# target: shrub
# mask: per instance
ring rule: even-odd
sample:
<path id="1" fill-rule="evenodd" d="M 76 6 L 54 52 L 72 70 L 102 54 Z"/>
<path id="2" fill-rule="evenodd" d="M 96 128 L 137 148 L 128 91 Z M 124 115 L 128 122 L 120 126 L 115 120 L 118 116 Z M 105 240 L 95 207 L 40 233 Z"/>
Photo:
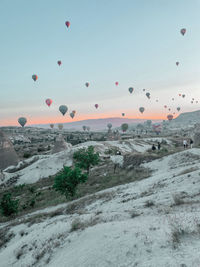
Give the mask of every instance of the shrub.
<path id="1" fill-rule="evenodd" d="M 88 176 L 87 175 L 82 173 L 80 168 L 77 167 L 77 166 L 73 169 L 70 167 L 68 167 L 64 166 L 63 170 L 55 177 L 54 184 L 53 188 L 57 191 L 58 191 L 62 194 L 64 194 L 66 198 L 71 197 L 72 197 L 75 195 L 77 188 L 77 186 L 81 183 L 87 182 L 86 181 Z"/>
<path id="2" fill-rule="evenodd" d="M 29 192 L 33 194 L 34 193 L 36 189 L 32 186 L 28 188 Z"/>
<path id="3" fill-rule="evenodd" d="M 13 214 L 18 212 L 19 202 L 19 200 L 13 200 L 11 194 L 12 193 L 7 193 L 5 194 L 4 194 L 2 198 L 0 203 L 0 207 L 1 213 L 5 216 L 9 216 Z"/>
<path id="4" fill-rule="evenodd" d="M 99 158 L 99 154 L 98 153 L 94 153 L 94 147 L 92 146 L 90 146 L 86 149 L 81 149 L 78 151 L 74 153 L 73 157 L 77 163 L 77 166 L 88 171 L 86 172 L 89 174 L 90 167 L 98 164 L 100 160 Z"/>
<path id="5" fill-rule="evenodd" d="M 30 155 L 32 154 L 25 152 L 23 156 L 24 158 L 28 158 L 32 156 Z"/>

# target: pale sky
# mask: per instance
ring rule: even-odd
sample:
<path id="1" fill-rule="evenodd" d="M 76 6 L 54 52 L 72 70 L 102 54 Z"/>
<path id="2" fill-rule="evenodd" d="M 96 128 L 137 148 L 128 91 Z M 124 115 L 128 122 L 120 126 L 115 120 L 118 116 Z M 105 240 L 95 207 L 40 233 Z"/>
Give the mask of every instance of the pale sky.
<path id="1" fill-rule="evenodd" d="M 200 44 L 200 20 L 199 16 L 200 0 L 84 0 L 34 0 L 0 0 L 0 74 L 0 125 L 17 125 L 18 117 L 23 116 L 27 118 L 29 124 L 73 121 L 69 116 L 69 111 L 77 110 L 74 120 L 111 117 L 120 117 L 123 111 L 128 118 L 165 118 L 167 114 L 175 112 L 179 105 L 182 112 L 200 109 L 200 56 L 199 50 Z M 64 118 L 58 110 L 59 106 L 65 104 L 70 109 Z M 50 108 L 45 104 L 45 98 L 50 98 L 54 101 Z M 151 93 L 151 100 L 147 99 L 142 88 Z M 180 28 L 188 29 L 184 37 L 180 33 Z M 31 78 L 33 74 L 38 74 L 38 79 L 35 83 Z M 138 110 L 141 106 L 145 107 L 145 112 L 141 115 Z M 131 95 L 128 91 L 128 87 L 133 87 L 134 91 Z M 65 27 L 65 21 L 70 21 L 70 28 Z M 187 95 L 184 99 L 178 96 L 179 93 Z M 57 60 L 62 60 L 62 65 L 58 67 Z M 86 87 L 84 82 L 90 82 L 90 87 Z M 99 109 L 94 108 L 95 103 L 99 103 Z M 170 107 L 171 111 L 164 109 L 164 105 Z M 195 99 L 194 103 L 190 104 L 193 97 Z M 181 62 L 177 68 L 176 61 Z M 117 80 L 120 86 L 114 85 Z M 197 105 L 195 101 L 199 101 Z"/>

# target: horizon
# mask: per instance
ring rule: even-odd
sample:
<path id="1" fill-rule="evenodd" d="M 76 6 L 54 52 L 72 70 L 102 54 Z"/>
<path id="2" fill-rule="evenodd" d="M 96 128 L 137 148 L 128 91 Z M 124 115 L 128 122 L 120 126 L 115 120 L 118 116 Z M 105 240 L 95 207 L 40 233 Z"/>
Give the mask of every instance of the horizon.
<path id="1" fill-rule="evenodd" d="M 200 28 L 199 14 L 200 2 L 195 0 L 189 2 L 185 0 L 167 1 L 127 0 L 125 4 L 118 0 L 100 1 L 85 0 L 83 4 L 82 0 L 69 1 L 61 0 L 57 3 L 51 0 L 40 1 L 36 0 L 34 5 L 27 0 L 9 1 L 2 0 L 0 4 L 0 30 L 1 34 L 0 53 L 1 59 L 0 68 L 2 76 L 0 82 L 0 126 L 18 126 L 18 117 L 27 117 L 27 125 L 58 123 L 67 123 L 91 119 L 101 119 L 118 117 L 130 119 L 165 120 L 168 114 L 173 114 L 174 119 L 181 113 L 199 110 L 200 96 L 199 88 L 200 84 L 200 55 L 199 51 L 200 39 L 198 32 Z M 67 105 L 68 111 L 64 117 L 59 111 L 59 105 Z M 52 98 L 53 102 L 50 108 L 44 103 L 47 98 Z M 77 111 L 73 121 L 68 115 L 73 110 Z M 186 34 L 182 36 L 179 31 L 183 28 L 187 28 Z M 35 83 L 31 78 L 33 74 L 38 75 L 38 79 Z M 139 111 L 139 107 L 146 107 L 143 115 Z M 132 95 L 128 91 L 129 86 L 134 88 Z M 69 28 L 64 25 L 69 20 L 71 24 Z M 151 98 L 146 97 L 145 92 L 150 92 Z M 62 61 L 61 67 L 57 63 L 58 59 Z M 98 103 L 100 108 L 95 109 L 94 105 Z M 186 94 L 185 98 L 180 97 L 179 94 Z M 177 113 L 177 107 L 181 107 L 181 111 Z M 90 83 L 89 87 L 84 86 L 86 82 Z M 177 67 L 176 61 L 181 62 Z M 120 82 L 116 87 L 115 82 Z M 167 104 L 167 110 L 163 106 Z M 122 113 L 127 114 L 122 117 Z"/>

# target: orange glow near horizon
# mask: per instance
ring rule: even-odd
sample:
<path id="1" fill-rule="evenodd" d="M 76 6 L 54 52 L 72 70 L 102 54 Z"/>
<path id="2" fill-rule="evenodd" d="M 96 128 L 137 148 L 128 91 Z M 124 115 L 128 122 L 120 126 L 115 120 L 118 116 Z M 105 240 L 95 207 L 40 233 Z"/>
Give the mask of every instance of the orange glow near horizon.
<path id="1" fill-rule="evenodd" d="M 51 117 L 33 117 L 31 118 L 27 116 L 27 125 L 25 126 L 31 125 L 42 124 L 46 124 L 55 123 L 53 124 L 62 123 L 67 123 L 85 120 L 93 119 L 97 119 L 116 118 L 133 119 L 152 120 L 167 120 L 167 115 L 165 114 L 152 113 L 147 115 L 145 114 L 139 114 L 136 116 L 126 115 L 123 117 L 118 114 L 101 114 L 97 113 L 99 114 L 88 114 L 78 115 L 73 119 L 72 120 L 69 116 L 57 117 L 59 116 Z M 17 119 L 4 119 L 6 120 L 1 120 L 1 126 L 19 126 Z M 175 118 L 179 115 L 174 115 L 174 119 Z"/>

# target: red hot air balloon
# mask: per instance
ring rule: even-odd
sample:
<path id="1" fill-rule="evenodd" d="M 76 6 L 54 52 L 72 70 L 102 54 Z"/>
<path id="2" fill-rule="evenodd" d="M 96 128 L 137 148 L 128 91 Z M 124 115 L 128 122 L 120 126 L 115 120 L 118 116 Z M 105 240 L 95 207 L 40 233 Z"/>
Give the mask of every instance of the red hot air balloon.
<path id="1" fill-rule="evenodd" d="M 167 114 L 167 118 L 170 122 L 173 118 L 173 115 L 169 114 L 168 116 Z"/>
<path id="2" fill-rule="evenodd" d="M 176 62 L 177 67 L 179 64 L 179 62 Z"/>
<path id="3" fill-rule="evenodd" d="M 52 103 L 52 100 L 50 99 L 46 99 L 46 101 L 45 101 L 48 106 L 50 107 Z"/>
<path id="4" fill-rule="evenodd" d="M 119 82 L 115 82 L 115 85 L 118 86 L 119 84 Z"/>
<path id="5" fill-rule="evenodd" d="M 98 104 L 95 104 L 95 105 L 96 110 L 99 106 Z"/>
<path id="6" fill-rule="evenodd" d="M 87 87 L 89 87 L 89 82 L 86 82 L 85 85 Z"/>
<path id="7" fill-rule="evenodd" d="M 68 29 L 70 26 L 70 22 L 68 21 L 66 21 L 65 24 L 67 27 Z"/>
<path id="8" fill-rule="evenodd" d="M 184 36 L 186 32 L 186 29 L 184 28 L 180 30 L 180 33 Z"/>
<path id="9" fill-rule="evenodd" d="M 60 66 L 62 63 L 60 60 L 56 62 L 58 63 L 57 64 Z"/>
<path id="10" fill-rule="evenodd" d="M 167 105 L 164 105 L 164 108 L 167 108 Z"/>
<path id="11" fill-rule="evenodd" d="M 181 94 L 178 95 L 181 96 Z"/>
<path id="12" fill-rule="evenodd" d="M 32 78 L 35 82 L 38 78 L 39 77 L 35 74 L 34 75 L 33 73 Z"/>

